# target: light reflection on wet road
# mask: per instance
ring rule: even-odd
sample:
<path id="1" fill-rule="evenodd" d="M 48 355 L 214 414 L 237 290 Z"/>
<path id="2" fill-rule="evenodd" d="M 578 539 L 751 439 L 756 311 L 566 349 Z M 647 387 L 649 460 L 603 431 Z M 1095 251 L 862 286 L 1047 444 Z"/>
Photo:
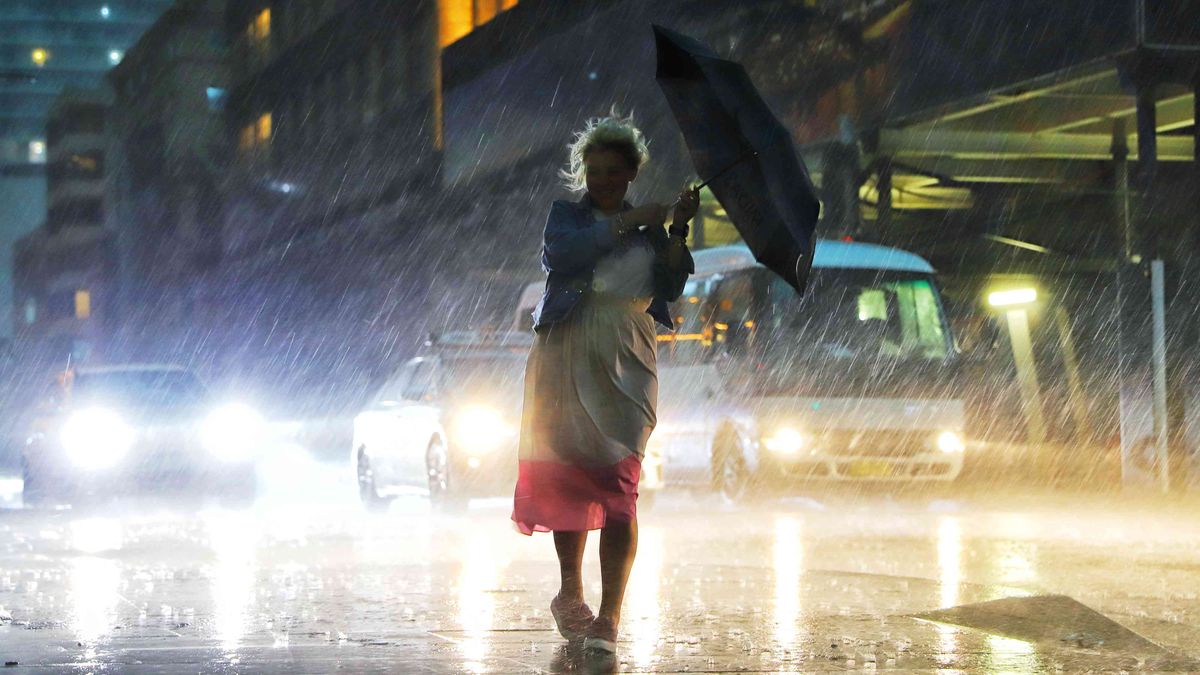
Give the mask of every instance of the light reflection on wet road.
<path id="1" fill-rule="evenodd" d="M 640 548 L 625 606 L 619 670 L 636 671 L 927 669 L 1021 672 L 1082 668 L 1171 668 L 1200 655 L 1200 527 L 1189 504 L 1114 506 L 1104 498 L 897 500 L 875 497 L 766 500 L 744 509 L 707 496 L 674 495 L 643 515 Z M 291 671 L 537 672 L 576 666 L 556 635 L 548 611 L 558 573 L 549 536 L 525 538 L 509 529 L 505 500 L 476 501 L 465 514 L 435 515 L 418 499 L 397 503 L 388 514 L 365 514 L 349 499 L 264 502 L 249 511 L 210 510 L 190 515 L 144 508 L 134 517 L 109 508 L 91 512 L 0 510 L 0 605 L 14 620 L 0 627 L 0 657 L 30 668 Z M 1046 616 L 1037 640 L 913 618 L 930 610 L 999 599 L 1066 594 L 1174 652 L 1130 653 L 1095 644 L 1096 627 L 1063 625 Z M 595 537 L 591 537 L 585 588 L 593 605 L 600 599 Z"/>

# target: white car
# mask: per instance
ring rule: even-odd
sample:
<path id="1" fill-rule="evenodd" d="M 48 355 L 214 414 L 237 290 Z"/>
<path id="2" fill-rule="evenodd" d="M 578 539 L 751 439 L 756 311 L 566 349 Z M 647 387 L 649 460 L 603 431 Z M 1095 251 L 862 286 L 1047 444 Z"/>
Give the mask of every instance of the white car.
<path id="1" fill-rule="evenodd" d="M 255 488 L 254 455 L 266 434 L 266 425 L 256 411 L 243 403 L 216 403 L 194 373 L 184 368 L 162 365 L 123 365 L 72 370 L 61 373 L 37 411 L 22 450 L 24 502 L 28 505 L 56 504 L 133 494 L 210 495 L 241 502 L 253 498 Z"/>
<path id="2" fill-rule="evenodd" d="M 524 369 L 533 334 L 524 331 L 507 333 L 452 332 L 431 340 L 424 352 L 404 364 L 380 389 L 371 403 L 355 419 L 351 461 L 357 476 L 360 499 L 370 509 L 385 508 L 392 498 L 405 493 L 427 494 L 437 508 L 459 508 L 472 496 L 511 496 L 515 485 Z M 643 471 L 642 494 L 657 488 L 656 473 Z"/>

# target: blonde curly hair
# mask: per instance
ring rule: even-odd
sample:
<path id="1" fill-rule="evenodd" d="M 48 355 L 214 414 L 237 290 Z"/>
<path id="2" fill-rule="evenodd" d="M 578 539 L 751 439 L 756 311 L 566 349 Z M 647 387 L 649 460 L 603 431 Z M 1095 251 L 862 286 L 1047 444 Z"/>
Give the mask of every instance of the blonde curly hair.
<path id="1" fill-rule="evenodd" d="M 573 141 L 569 145 L 569 162 L 567 168 L 560 170 L 559 175 L 564 181 L 566 187 L 573 192 L 583 192 L 586 188 L 586 159 L 589 153 L 598 149 L 615 151 L 623 156 L 632 168 L 639 169 L 649 160 L 648 145 L 642 133 L 634 124 L 632 113 L 623 117 L 615 105 L 607 117 L 590 118 L 582 131 L 575 132 Z"/>

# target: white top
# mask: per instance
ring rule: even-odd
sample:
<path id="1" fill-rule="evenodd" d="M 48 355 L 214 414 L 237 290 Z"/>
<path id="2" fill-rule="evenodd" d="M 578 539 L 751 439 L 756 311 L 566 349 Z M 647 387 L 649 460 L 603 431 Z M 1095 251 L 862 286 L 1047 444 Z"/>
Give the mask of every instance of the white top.
<path id="1" fill-rule="evenodd" d="M 598 260 L 594 270 L 593 283 L 593 290 L 610 295 L 635 298 L 652 298 L 654 293 L 653 278 L 653 266 L 655 254 L 650 242 L 645 237 L 621 238 L 613 249 Z M 594 208 L 593 213 L 596 221 L 609 221 L 611 217 Z"/>

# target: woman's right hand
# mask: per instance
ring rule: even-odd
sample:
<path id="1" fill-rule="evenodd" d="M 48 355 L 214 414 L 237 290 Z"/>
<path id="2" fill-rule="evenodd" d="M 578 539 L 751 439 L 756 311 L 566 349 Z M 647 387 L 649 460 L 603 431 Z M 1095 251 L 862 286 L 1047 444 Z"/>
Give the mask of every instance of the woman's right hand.
<path id="1" fill-rule="evenodd" d="M 640 227 L 661 227 L 665 222 L 670 209 L 670 205 L 653 203 L 627 210 L 621 214 L 622 219 L 627 226 Z"/>

